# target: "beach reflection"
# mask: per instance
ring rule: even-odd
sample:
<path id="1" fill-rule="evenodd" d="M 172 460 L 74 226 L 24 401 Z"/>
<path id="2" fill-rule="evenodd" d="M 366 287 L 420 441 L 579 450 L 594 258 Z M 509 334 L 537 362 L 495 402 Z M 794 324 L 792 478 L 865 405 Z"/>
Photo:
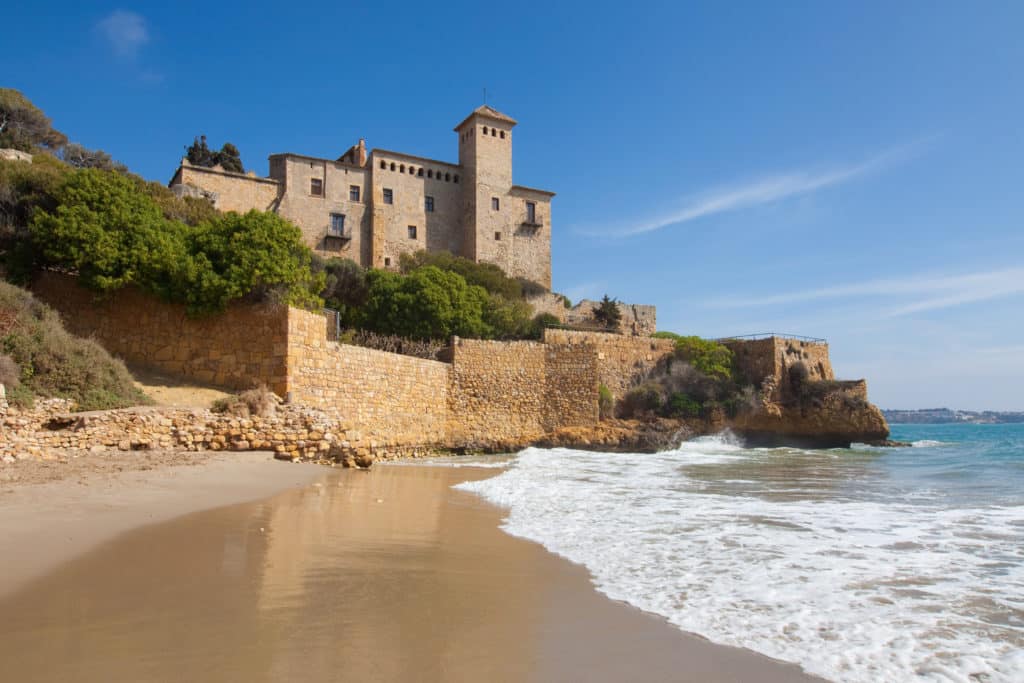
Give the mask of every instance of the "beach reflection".
<path id="1" fill-rule="evenodd" d="M 532 563 L 488 547 L 504 539 L 493 531 L 499 514 L 468 494 L 449 490 L 454 482 L 495 473 L 462 469 L 385 467 L 369 472 L 333 472 L 321 485 L 288 492 L 265 502 L 206 512 L 136 531 L 74 561 L 0 603 L 0 655 L 6 680 L 146 681 L 183 680 L 440 680 L 457 671 L 459 680 L 530 679 L 528 648 L 536 647 L 524 625 L 525 611 L 543 609 L 544 589 L 521 591 L 522 585 L 543 584 Z M 508 599 L 500 587 L 509 580 L 517 583 L 516 600 Z"/>

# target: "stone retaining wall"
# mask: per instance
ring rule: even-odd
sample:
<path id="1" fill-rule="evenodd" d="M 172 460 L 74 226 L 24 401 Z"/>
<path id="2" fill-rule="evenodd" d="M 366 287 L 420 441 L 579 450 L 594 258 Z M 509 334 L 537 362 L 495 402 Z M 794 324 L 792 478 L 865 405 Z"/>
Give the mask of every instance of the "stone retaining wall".
<path id="1" fill-rule="evenodd" d="M 674 353 L 674 340 L 596 332 L 554 329 L 545 329 L 544 343 L 553 346 L 585 346 L 593 348 L 596 353 L 596 369 L 598 382 L 608 387 L 616 400 L 622 398 L 628 390 L 648 377 L 662 359 Z"/>
<path id="2" fill-rule="evenodd" d="M 59 312 L 68 331 L 78 336 L 95 338 L 108 352 L 130 363 L 205 384 L 232 389 L 245 389 L 264 385 L 282 396 L 286 392 L 288 307 L 237 304 L 220 314 L 194 318 L 187 316 L 184 306 L 163 303 L 131 287 L 104 299 L 76 284 L 74 278 L 53 273 L 45 273 L 33 283 L 32 294 Z"/>
<path id="3" fill-rule="evenodd" d="M 446 442 L 447 400 L 449 380 L 449 364 L 327 341 L 323 314 L 292 308 L 288 313 L 287 397 L 292 402 L 330 410 L 358 428 L 376 444 L 442 444 Z"/>

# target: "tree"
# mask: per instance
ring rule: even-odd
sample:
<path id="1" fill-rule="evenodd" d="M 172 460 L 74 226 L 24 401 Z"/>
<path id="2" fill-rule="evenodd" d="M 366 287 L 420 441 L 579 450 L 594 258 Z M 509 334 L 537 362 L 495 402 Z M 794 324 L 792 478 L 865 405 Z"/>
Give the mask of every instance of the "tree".
<path id="1" fill-rule="evenodd" d="M 593 308 L 593 315 L 596 321 L 607 329 L 613 330 L 617 329 L 621 321 L 621 313 L 617 300 L 611 299 L 606 293 L 598 305 Z"/>
<path id="2" fill-rule="evenodd" d="M 188 257 L 180 263 L 186 270 L 187 291 L 176 293 L 194 314 L 221 310 L 231 301 L 243 298 L 258 300 L 274 299 L 290 305 L 307 308 L 320 308 L 324 304 L 319 295 L 326 280 L 324 273 L 314 274 L 311 269 L 312 253 L 304 243 L 299 228 L 276 214 L 252 210 L 245 214 L 228 212 L 187 232 Z"/>
<path id="3" fill-rule="evenodd" d="M 148 197 L 138 192 L 134 183 L 127 177 L 94 169 L 83 169 L 71 173 L 55 194 L 57 205 L 53 212 L 37 211 L 30 226 L 33 241 L 42 254 L 45 263 L 78 272 L 81 284 L 104 293 L 130 284 L 148 284 L 152 279 L 167 280 L 157 274 L 183 255 L 181 235 Z"/>
<path id="4" fill-rule="evenodd" d="M 0 148 L 12 148 L 27 152 L 33 152 L 40 148 L 50 151 L 56 151 L 67 142 L 66 136 L 52 127 L 51 120 L 19 91 L 7 88 L 0 88 Z"/>
<path id="5" fill-rule="evenodd" d="M 433 266 L 426 266 L 406 275 L 373 269 L 367 273 L 368 297 L 360 317 L 360 327 L 384 334 L 395 334 L 415 339 L 446 339 L 453 335 L 472 337 L 486 337 L 490 331 L 483 318 L 488 299 L 486 290 L 478 286 L 468 284 L 464 278 L 456 273 L 445 271 Z"/>
<path id="6" fill-rule="evenodd" d="M 212 167 L 219 164 L 224 170 L 239 173 L 245 173 L 238 148 L 230 142 L 225 143 L 219 152 L 215 152 L 208 147 L 206 135 L 195 138 L 192 145 L 186 148 L 186 157 L 191 164 L 206 167 Z"/>
<path id="7" fill-rule="evenodd" d="M 338 310 L 341 317 L 342 325 L 349 327 L 355 324 L 359 310 L 366 302 L 369 293 L 366 269 L 349 259 L 333 258 L 324 263 L 324 269 L 326 278 L 324 290 L 321 295 L 325 302 L 325 306 Z"/>
<path id="8" fill-rule="evenodd" d="M 127 173 L 128 169 L 125 165 L 112 159 L 110 155 L 102 150 L 91 150 L 77 143 L 68 143 L 60 149 L 59 157 L 66 163 L 76 168 L 95 168 L 108 171 L 116 171 L 122 173 Z"/>

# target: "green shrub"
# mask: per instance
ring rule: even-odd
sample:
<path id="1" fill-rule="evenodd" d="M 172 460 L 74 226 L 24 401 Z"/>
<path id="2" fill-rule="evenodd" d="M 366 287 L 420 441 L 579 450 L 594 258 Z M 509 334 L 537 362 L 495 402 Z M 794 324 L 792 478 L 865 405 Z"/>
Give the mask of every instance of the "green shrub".
<path id="1" fill-rule="evenodd" d="M 643 417 L 660 412 L 664 403 L 665 388 L 656 382 L 647 382 L 628 391 L 621 401 L 619 408 L 623 417 Z"/>
<path id="2" fill-rule="evenodd" d="M 26 291 L 0 281 L 0 310 L 14 313 L 16 323 L 0 340 L 0 352 L 9 356 L 19 368 L 19 384 L 7 396 L 15 405 L 31 405 L 32 395 L 67 398 L 75 401 L 79 410 L 107 409 L 148 403 L 149 399 L 138 389 L 121 361 L 114 359 L 94 341 L 74 337 L 65 330 L 57 314 Z"/>
<path id="3" fill-rule="evenodd" d="M 555 316 L 549 313 L 544 312 L 536 315 L 531 322 L 531 331 L 528 338 L 540 340 L 543 339 L 544 330 L 551 327 L 558 327 L 562 322 Z"/>
<path id="4" fill-rule="evenodd" d="M 617 329 L 621 321 L 621 312 L 619 309 L 619 302 L 605 294 L 600 302 L 593 309 L 592 314 L 597 323 L 610 330 Z"/>
<path id="5" fill-rule="evenodd" d="M 602 383 L 599 387 L 599 399 L 598 403 L 599 407 L 599 414 L 601 419 L 607 419 L 613 417 L 614 403 L 613 395 L 608 387 Z"/>
<path id="6" fill-rule="evenodd" d="M 687 394 L 677 392 L 670 395 L 664 406 L 663 414 L 668 417 L 697 417 L 701 415 L 703 411 L 702 403 Z"/>
<path id="7" fill-rule="evenodd" d="M 733 352 L 721 343 L 694 336 L 677 336 L 676 341 L 675 357 L 687 362 L 697 370 L 710 377 L 722 380 L 730 380 L 733 376 Z"/>
<path id="8" fill-rule="evenodd" d="M 490 263 L 478 262 L 446 252 L 433 252 L 419 251 L 411 254 L 401 254 L 400 259 L 400 271 L 404 274 L 410 274 L 419 269 L 432 266 L 441 270 L 458 274 L 470 285 L 480 286 L 492 295 L 499 295 L 508 300 L 523 299 L 523 290 L 521 282 L 507 275 L 499 266 Z"/>

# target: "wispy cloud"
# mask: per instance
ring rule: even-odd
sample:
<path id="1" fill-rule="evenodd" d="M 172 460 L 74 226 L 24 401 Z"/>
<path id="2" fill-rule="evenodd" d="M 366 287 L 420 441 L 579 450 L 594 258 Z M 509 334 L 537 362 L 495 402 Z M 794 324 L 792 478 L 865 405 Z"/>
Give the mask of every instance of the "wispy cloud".
<path id="1" fill-rule="evenodd" d="M 657 217 L 639 221 L 635 223 L 587 233 L 592 235 L 603 236 L 626 237 L 655 231 L 716 214 L 749 208 L 811 193 L 842 184 L 912 157 L 926 144 L 927 140 L 889 149 L 861 162 L 812 171 L 798 171 L 774 174 L 750 182 L 722 187 L 688 198 L 680 207 Z"/>
<path id="2" fill-rule="evenodd" d="M 804 302 L 862 297 L 881 297 L 887 300 L 900 299 L 912 300 L 880 310 L 883 317 L 896 317 L 983 301 L 1024 292 L 1024 266 L 998 270 L 954 275 L 924 275 L 895 279 L 879 279 L 830 287 L 792 291 L 775 295 L 746 298 L 726 298 L 709 301 L 708 306 L 733 308 L 789 305 Z"/>
<path id="3" fill-rule="evenodd" d="M 117 10 L 98 22 L 96 27 L 99 32 L 109 44 L 116 55 L 126 59 L 132 59 L 137 55 L 139 50 L 149 42 L 150 36 L 145 18 L 134 12 L 123 10 Z"/>

